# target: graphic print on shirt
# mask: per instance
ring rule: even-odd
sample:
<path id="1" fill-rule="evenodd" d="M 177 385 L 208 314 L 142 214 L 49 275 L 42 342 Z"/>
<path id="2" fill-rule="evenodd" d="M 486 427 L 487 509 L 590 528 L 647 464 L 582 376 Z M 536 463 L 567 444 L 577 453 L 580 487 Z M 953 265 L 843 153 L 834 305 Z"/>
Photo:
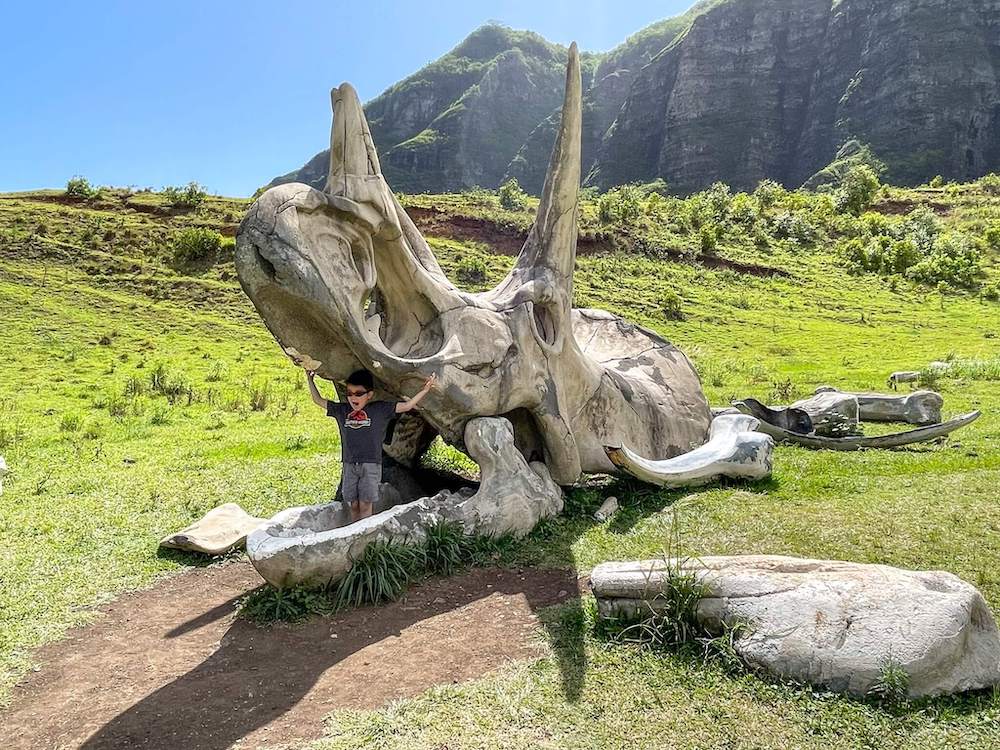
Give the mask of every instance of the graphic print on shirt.
<path id="1" fill-rule="evenodd" d="M 349 428 L 356 429 L 366 428 L 371 426 L 371 419 L 363 409 L 359 409 L 348 414 L 345 420 L 345 426 Z"/>

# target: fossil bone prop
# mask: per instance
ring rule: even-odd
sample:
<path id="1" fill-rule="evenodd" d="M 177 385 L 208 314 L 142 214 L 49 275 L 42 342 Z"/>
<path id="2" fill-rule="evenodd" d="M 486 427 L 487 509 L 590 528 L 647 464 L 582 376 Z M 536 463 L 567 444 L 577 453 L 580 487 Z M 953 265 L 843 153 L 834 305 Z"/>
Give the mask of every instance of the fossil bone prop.
<path id="1" fill-rule="evenodd" d="M 323 192 L 296 182 L 269 189 L 252 205 L 237 235 L 236 263 L 241 284 L 278 342 L 322 362 L 318 375 L 336 382 L 360 366 L 373 371 L 380 396 L 405 397 L 417 390 L 426 375 L 437 372 L 439 387 L 422 402 L 420 414 L 403 420 L 386 452 L 403 463 L 412 462 L 437 433 L 448 443 L 462 448 L 465 425 L 476 417 L 505 417 L 512 423 L 515 443 L 526 460 L 543 462 L 557 484 L 572 485 L 583 473 L 616 471 L 602 446 L 623 444 L 654 460 L 678 456 L 705 442 L 712 417 L 693 366 L 680 351 L 656 335 L 606 312 L 572 309 L 581 155 L 581 79 L 576 45 L 570 48 L 562 117 L 535 223 L 512 270 L 494 289 L 480 294 L 465 293 L 449 282 L 427 244 L 392 193 L 381 172 L 378 157 L 356 92 L 346 83 L 330 92 L 334 111 L 329 176 Z"/>
<path id="2" fill-rule="evenodd" d="M 585 473 L 616 472 L 603 446 L 625 444 L 655 461 L 678 456 L 706 442 L 712 417 L 693 366 L 679 350 L 655 334 L 604 311 L 572 308 L 581 158 L 581 80 L 577 45 L 570 47 L 563 112 L 535 222 L 511 271 L 494 289 L 477 295 L 459 290 L 447 279 L 429 247 L 386 184 L 358 96 L 346 82 L 331 92 L 333 111 L 329 176 L 324 191 L 293 183 L 269 189 L 252 205 L 237 234 L 236 264 L 241 284 L 279 344 L 297 363 L 316 362 L 319 376 L 339 384 L 353 369 L 368 368 L 375 376 L 377 397 L 408 398 L 429 374 L 436 372 L 439 386 L 422 401 L 420 411 L 402 416 L 384 453 L 403 466 L 412 465 L 436 435 L 467 452 L 480 465 L 481 481 L 476 493 L 444 491 L 397 505 L 349 526 L 333 506 L 292 507 L 248 535 L 247 552 L 260 574 L 276 586 L 332 581 L 345 574 L 367 545 L 377 540 L 419 541 L 426 525 L 443 521 L 459 522 L 468 533 L 524 533 L 563 507 L 561 485 L 573 484 Z"/>

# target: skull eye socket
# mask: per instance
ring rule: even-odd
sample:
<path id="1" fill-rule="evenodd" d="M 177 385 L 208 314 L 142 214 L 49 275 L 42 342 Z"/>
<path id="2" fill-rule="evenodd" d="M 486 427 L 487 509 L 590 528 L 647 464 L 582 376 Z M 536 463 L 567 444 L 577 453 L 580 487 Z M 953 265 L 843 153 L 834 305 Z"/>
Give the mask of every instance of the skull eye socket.
<path id="1" fill-rule="evenodd" d="M 556 342 L 556 330 L 553 316 L 547 306 L 535 303 L 532 307 L 532 313 L 535 333 L 539 340 L 548 346 L 554 346 Z"/>

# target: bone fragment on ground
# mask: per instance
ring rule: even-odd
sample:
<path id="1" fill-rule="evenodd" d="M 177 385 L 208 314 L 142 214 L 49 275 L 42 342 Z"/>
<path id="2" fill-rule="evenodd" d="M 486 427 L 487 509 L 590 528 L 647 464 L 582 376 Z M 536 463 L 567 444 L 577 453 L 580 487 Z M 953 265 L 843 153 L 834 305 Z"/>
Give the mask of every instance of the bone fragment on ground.
<path id="1" fill-rule="evenodd" d="M 594 519 L 599 522 L 602 523 L 611 518 L 619 509 L 619 503 L 617 497 L 613 496 L 609 496 L 602 504 L 594 514 Z"/>
<path id="2" fill-rule="evenodd" d="M 179 532 L 167 535 L 160 542 L 160 547 L 218 555 L 243 546 L 248 534 L 261 524 L 266 523 L 266 519 L 250 516 L 237 503 L 226 503 L 211 510 L 203 517 Z"/>
<path id="3" fill-rule="evenodd" d="M 600 564 L 591 573 L 591 585 L 603 616 L 629 617 L 642 616 L 658 606 L 658 595 L 668 587 L 667 567 L 696 575 L 708 588 L 708 596 L 699 603 L 698 618 L 710 630 L 721 633 L 722 623 L 748 622 L 750 629 L 733 643 L 737 652 L 749 663 L 783 679 L 820 686 L 835 691 L 864 696 L 881 677 L 883 666 L 894 661 L 909 674 L 909 694 L 913 697 L 953 693 L 990 687 L 1000 683 L 1000 637 L 993 614 L 977 589 L 950 573 L 910 571 L 887 566 L 767 555 L 752 555 L 665 561 L 651 560 Z"/>
<path id="4" fill-rule="evenodd" d="M 502 418 L 480 418 L 469 421 L 464 440 L 472 457 L 479 463 L 482 478 L 478 490 L 442 491 L 433 496 L 396 506 L 351 524 L 341 503 L 294 508 L 282 512 L 253 532 L 247 540 L 247 551 L 252 563 L 264 579 L 276 587 L 325 584 L 341 579 L 370 544 L 379 540 L 416 545 L 424 541 L 427 526 L 443 522 L 459 522 L 468 534 L 514 534 L 522 537 L 541 520 L 559 513 L 563 506 L 563 491 L 552 480 L 543 464 L 535 462 L 528 464 L 516 447 L 511 422 Z"/>
<path id="5" fill-rule="evenodd" d="M 864 436 L 853 436 L 834 438 L 793 432 L 761 420 L 758 430 L 772 436 L 776 441 L 792 443 L 816 449 L 855 450 L 870 448 L 886 449 L 939 439 L 975 421 L 980 415 L 980 411 L 973 411 L 944 422 L 886 435 L 868 437 Z M 745 402 L 735 402 L 738 408 L 746 408 Z"/>
<path id="6" fill-rule="evenodd" d="M 829 386 L 820 386 L 815 393 L 843 393 L 854 396 L 858 401 L 860 421 L 891 422 L 902 422 L 919 425 L 927 425 L 940 422 L 944 400 L 940 394 L 926 390 L 913 391 L 907 394 L 883 394 L 863 392 L 845 392 Z"/>
<path id="7" fill-rule="evenodd" d="M 720 415 L 712 421 L 709 442 L 681 456 L 659 461 L 647 459 L 630 450 L 627 446 L 605 448 L 613 463 L 626 472 L 646 482 L 662 486 L 675 487 L 701 485 L 722 477 L 756 480 L 765 478 L 771 475 L 774 442 L 770 437 L 755 430 L 759 423 L 753 416 L 741 415 Z"/>
<path id="8" fill-rule="evenodd" d="M 890 374 L 887 380 L 887 384 L 894 389 L 895 389 L 898 384 L 916 382 L 920 379 L 920 371 L 897 371 Z"/>
<path id="9" fill-rule="evenodd" d="M 859 419 L 859 401 L 854 395 L 835 392 L 820 392 L 809 398 L 791 403 L 790 408 L 802 410 L 808 414 L 812 422 L 814 433 L 821 436 L 837 437 L 854 434 L 858 431 Z"/>

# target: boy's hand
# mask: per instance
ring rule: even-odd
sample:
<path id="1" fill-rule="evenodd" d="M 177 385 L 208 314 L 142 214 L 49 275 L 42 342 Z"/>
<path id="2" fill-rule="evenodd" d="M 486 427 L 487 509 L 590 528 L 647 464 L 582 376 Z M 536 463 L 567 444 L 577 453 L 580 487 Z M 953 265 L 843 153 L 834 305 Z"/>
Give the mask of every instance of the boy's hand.
<path id="1" fill-rule="evenodd" d="M 437 379 L 436 377 L 436 373 L 432 373 L 426 380 L 422 390 L 428 392 L 433 389 Z"/>
<path id="2" fill-rule="evenodd" d="M 317 371 L 311 370 L 307 370 L 306 372 L 307 378 L 311 381 L 315 378 L 316 372 Z"/>

